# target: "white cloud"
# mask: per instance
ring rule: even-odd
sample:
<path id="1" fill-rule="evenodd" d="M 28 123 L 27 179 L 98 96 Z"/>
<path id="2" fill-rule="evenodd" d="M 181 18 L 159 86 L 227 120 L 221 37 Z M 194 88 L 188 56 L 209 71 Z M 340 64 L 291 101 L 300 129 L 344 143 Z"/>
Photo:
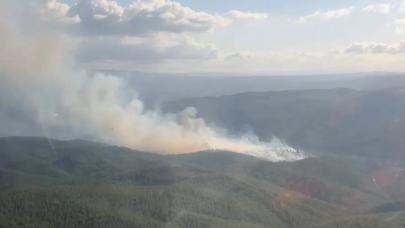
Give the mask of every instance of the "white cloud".
<path id="1" fill-rule="evenodd" d="M 225 56 L 225 60 L 246 60 L 263 58 L 267 58 L 268 54 L 266 53 L 262 53 L 250 51 L 236 51 L 236 52 L 228 54 L 229 55 Z"/>
<path id="2" fill-rule="evenodd" d="M 55 16 L 59 17 L 63 17 L 67 14 L 70 9 L 70 6 L 67 4 L 60 2 L 56 0 L 48 0 L 47 4 L 46 2 L 46 7 L 49 12 L 50 12 Z"/>
<path id="3" fill-rule="evenodd" d="M 248 20 L 263 21 L 269 19 L 269 14 L 265 13 L 249 12 L 242 11 L 236 10 L 232 10 L 227 13 L 227 16 L 235 20 Z"/>
<path id="4" fill-rule="evenodd" d="M 67 3 L 60 2 L 57 0 L 47 0 L 45 7 L 42 10 L 42 15 L 45 19 L 58 21 L 64 23 L 79 23 L 80 21 L 79 16 L 67 17 L 67 15 L 70 9 L 70 7 Z"/>
<path id="5" fill-rule="evenodd" d="M 395 33 L 398 35 L 402 35 L 404 33 L 405 23 L 405 18 L 401 19 L 397 19 L 395 20 L 391 23 L 395 28 Z"/>
<path id="6" fill-rule="evenodd" d="M 324 39 L 320 38 L 316 41 L 307 38 L 309 33 L 313 34 L 314 30 L 307 30 L 305 25 L 297 31 L 293 31 L 297 26 L 285 27 L 289 25 L 285 18 L 276 16 L 268 32 L 259 33 L 265 36 L 281 31 L 277 38 L 277 48 L 270 47 L 275 52 L 268 52 L 270 45 L 263 49 L 263 53 L 253 51 L 261 48 L 260 43 L 252 44 L 246 42 L 254 42 L 255 35 L 250 41 L 244 39 L 230 44 L 222 51 L 212 43 L 222 44 L 222 40 L 217 36 L 207 33 L 221 27 L 246 20 L 264 21 L 269 18 L 269 14 L 234 10 L 220 14 L 216 14 L 199 11 L 185 6 L 179 2 L 167 0 L 135 0 L 131 5 L 120 5 L 121 0 L 82 0 L 75 4 L 66 4 L 67 0 L 40 0 L 44 3 L 42 8 L 47 19 L 58 26 L 48 28 L 68 31 L 66 36 L 78 41 L 78 61 L 92 68 L 173 72 L 241 72 L 249 74 L 254 71 L 259 72 L 332 72 L 382 69 L 402 69 L 402 59 L 403 43 L 389 44 L 371 42 L 354 44 L 335 52 L 327 52 L 330 36 Z M 298 19 L 299 23 L 336 20 L 354 14 L 354 6 L 335 10 L 318 11 Z M 390 24 L 400 33 L 405 26 L 405 20 L 399 19 L 399 2 L 391 2 L 390 15 L 386 19 L 398 19 Z M 381 6 L 362 5 L 359 9 L 365 12 L 388 12 Z M 336 32 L 349 28 L 351 22 L 345 20 L 344 25 L 335 26 Z M 297 46 L 289 47 L 282 39 L 288 36 L 285 42 L 294 40 L 298 42 Z M 353 37 L 342 37 L 343 42 L 353 43 Z M 381 39 L 389 40 L 391 33 L 381 34 Z M 237 30 L 235 25 L 236 34 L 246 34 L 246 30 Z M 375 23 L 376 28 L 388 25 L 385 23 Z M 323 55 L 301 54 L 300 53 L 320 53 Z M 326 28 L 327 24 L 320 25 L 319 30 Z M 298 37 L 297 32 L 302 32 L 303 37 Z M 365 32 L 359 26 L 359 34 Z M 244 51 L 240 51 L 238 47 L 243 47 Z M 305 49 L 308 44 L 314 45 Z"/>
<path id="7" fill-rule="evenodd" d="M 186 7 L 177 2 L 169 0 L 137 0 L 125 7 L 120 5 L 114 0 L 83 0 L 72 6 L 67 4 L 60 0 L 47 0 L 42 13 L 51 23 L 56 23 L 59 30 L 70 31 L 69 35 L 79 43 L 76 56 L 80 62 L 89 65 L 100 65 L 104 63 L 108 65 L 118 65 L 123 63 L 140 64 L 158 63 L 164 61 L 174 60 L 179 61 L 215 59 L 219 54 L 219 50 L 213 45 L 209 43 L 200 43 L 193 39 L 191 33 L 196 32 L 207 32 L 219 27 L 228 25 L 232 21 L 226 17 L 213 15 Z"/>
<path id="8" fill-rule="evenodd" d="M 348 7 L 350 8 L 344 8 L 335 10 L 323 11 L 317 11 L 309 15 L 304 16 L 300 17 L 297 21 L 299 23 L 305 23 L 311 20 L 320 20 L 325 21 L 332 20 L 347 16 L 352 14 L 354 8 L 352 7 Z"/>
<path id="9" fill-rule="evenodd" d="M 71 7 L 57 0 L 48 0 L 48 10 L 59 17 L 65 20 L 76 18 L 80 19 L 73 28 L 85 34 L 98 35 L 137 35 L 163 31 L 176 33 L 187 32 L 203 32 L 210 31 L 216 28 L 226 26 L 232 22 L 226 18 L 218 15 L 214 15 L 201 11 L 197 11 L 183 5 L 175 1 L 167 0 L 136 0 L 130 5 L 125 7 L 118 4 L 118 2 L 113 0 L 92 0 L 80 1 Z"/>
<path id="10" fill-rule="evenodd" d="M 386 14 L 390 13 L 391 9 L 391 4 L 387 3 L 380 3 L 378 4 L 374 4 L 368 5 L 362 9 L 363 12 L 372 13 L 377 13 Z"/>
<path id="11" fill-rule="evenodd" d="M 182 61 L 189 61 L 196 60 L 201 61 L 218 58 L 219 51 L 214 45 L 210 44 L 200 43 L 188 36 L 182 36 L 166 34 L 157 34 L 143 37 L 127 37 L 123 38 L 115 37 L 100 37 L 96 38 L 92 37 L 88 38 L 81 42 L 77 56 L 80 61 L 87 64 L 99 65 L 100 63 L 107 62 L 111 64 L 119 64 L 123 63 L 142 64 L 154 63 L 171 60 Z"/>
<path id="12" fill-rule="evenodd" d="M 353 54 L 401 54 L 405 53 L 405 41 L 401 41 L 403 42 L 388 44 L 390 43 L 369 42 L 361 42 L 352 44 L 346 48 L 344 49 L 344 53 Z"/>

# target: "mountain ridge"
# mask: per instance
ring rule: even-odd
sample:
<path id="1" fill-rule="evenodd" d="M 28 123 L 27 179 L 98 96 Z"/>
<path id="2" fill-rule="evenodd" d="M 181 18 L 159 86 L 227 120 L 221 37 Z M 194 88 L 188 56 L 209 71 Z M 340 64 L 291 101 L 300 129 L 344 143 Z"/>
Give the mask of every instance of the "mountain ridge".
<path id="1" fill-rule="evenodd" d="M 55 152 L 50 149 L 48 139 L 12 137 L 0 140 L 0 203 L 7 206 L 0 208 L 0 227 L 17 227 L 21 223 L 44 227 L 193 227 L 325 227 L 338 227 L 342 224 L 350 224 L 357 227 L 371 227 L 379 225 L 383 219 L 401 211 L 397 211 L 385 214 L 375 212 L 392 206 L 405 195 L 405 190 L 397 185 L 405 182 L 405 178 L 380 183 L 378 178 L 387 177 L 385 173 L 393 175 L 391 164 L 370 159 L 345 157 L 326 157 L 310 158 L 295 162 L 286 162 L 274 163 L 239 154 L 228 152 L 204 152 L 182 155 L 159 155 L 133 151 L 127 148 L 77 141 L 54 141 Z M 403 215 L 397 217 L 394 224 L 400 224 Z M 373 183 L 373 174 L 377 182 L 380 186 Z"/>

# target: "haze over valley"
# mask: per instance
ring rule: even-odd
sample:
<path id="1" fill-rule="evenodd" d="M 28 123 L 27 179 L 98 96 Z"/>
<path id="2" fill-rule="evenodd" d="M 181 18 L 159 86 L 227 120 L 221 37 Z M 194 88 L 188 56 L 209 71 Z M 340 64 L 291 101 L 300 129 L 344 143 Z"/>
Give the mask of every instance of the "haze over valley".
<path id="1" fill-rule="evenodd" d="M 0 228 L 28 227 L 49 228 L 59 227 L 114 228 L 126 227 L 219 228 L 335 228 L 405 228 L 405 73 L 404 22 L 405 2 L 384 0 L 308 1 L 304 4 L 296 0 L 208 1 L 185 0 L 35 0 L 31 1 L 7 0 L 0 2 L 0 146 Z"/>

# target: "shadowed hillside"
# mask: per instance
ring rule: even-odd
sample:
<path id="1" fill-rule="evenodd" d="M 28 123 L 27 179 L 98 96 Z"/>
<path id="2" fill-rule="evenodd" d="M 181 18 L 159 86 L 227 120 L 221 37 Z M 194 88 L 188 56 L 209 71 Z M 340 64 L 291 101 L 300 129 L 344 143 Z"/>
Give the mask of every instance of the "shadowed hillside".
<path id="1" fill-rule="evenodd" d="M 180 100 L 166 104 L 166 110 L 174 111 L 181 110 L 185 107 L 190 106 L 196 107 L 202 117 L 212 124 L 228 129 L 236 135 L 248 131 L 253 131 L 263 140 L 268 140 L 275 136 L 285 140 L 289 145 L 315 153 L 348 154 L 352 155 L 371 156 L 394 160 L 398 159 L 405 160 L 405 146 L 404 142 L 405 132 L 405 92 L 399 89 L 395 90 L 360 91 L 348 89 L 289 91 L 254 93 L 247 93 L 229 96 L 211 97 Z"/>

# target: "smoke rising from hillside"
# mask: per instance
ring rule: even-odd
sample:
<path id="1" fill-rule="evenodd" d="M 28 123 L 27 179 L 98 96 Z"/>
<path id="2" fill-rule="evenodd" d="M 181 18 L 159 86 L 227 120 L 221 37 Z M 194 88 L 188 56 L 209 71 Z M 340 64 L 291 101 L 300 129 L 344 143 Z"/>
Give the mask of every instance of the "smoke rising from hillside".
<path id="1" fill-rule="evenodd" d="M 118 77 L 107 75 L 88 75 L 74 64 L 69 47 L 73 47 L 72 43 L 61 34 L 47 30 L 46 25 L 35 31 L 27 30 L 30 26 L 21 23 L 33 23 L 37 26 L 42 24 L 32 18 L 25 20 L 18 17 L 20 12 L 13 12 L 14 7 L 6 6 L 6 3 L 0 3 L 3 15 L 9 15 L 0 23 L 0 42 L 5 45 L 0 45 L 0 88 L 1 92 L 0 105 L 0 121 L 6 125 L 3 133 L 16 134 L 37 134 L 53 137 L 65 136 L 76 137 L 89 136 L 103 141 L 144 151 L 167 154 L 187 153 L 206 150 L 224 150 L 250 154 L 275 161 L 300 159 L 305 156 L 284 145 L 285 150 L 281 149 L 279 143 L 277 148 L 271 143 L 263 143 L 251 137 L 231 138 L 226 136 L 225 132 L 206 125 L 203 119 L 197 118 L 197 111 L 190 107 L 177 114 L 163 114 L 157 111 L 149 111 L 144 109 L 143 102 L 136 97 L 130 89 L 125 87 L 125 81 Z"/>

